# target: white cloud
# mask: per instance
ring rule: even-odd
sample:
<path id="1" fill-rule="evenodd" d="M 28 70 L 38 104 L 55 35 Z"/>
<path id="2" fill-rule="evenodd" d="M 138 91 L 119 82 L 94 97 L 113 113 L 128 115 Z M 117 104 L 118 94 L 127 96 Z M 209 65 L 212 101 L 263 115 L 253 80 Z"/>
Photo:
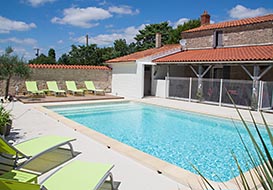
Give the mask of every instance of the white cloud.
<path id="1" fill-rule="evenodd" d="M 20 21 L 11 20 L 7 18 L 0 16 L 0 33 L 9 33 L 11 31 L 23 31 L 30 30 L 32 28 L 36 28 L 36 25 L 33 23 L 28 24 L 24 22 Z"/>
<path id="2" fill-rule="evenodd" d="M 112 16 L 108 11 L 101 8 L 92 7 L 89 7 L 85 8 L 72 8 L 64 9 L 63 13 L 64 17 L 62 18 L 55 17 L 51 19 L 52 24 L 53 23 L 62 24 L 67 24 L 84 28 L 90 28 L 98 25 L 98 23 L 93 23 L 94 21 L 103 20 L 112 17 Z"/>
<path id="3" fill-rule="evenodd" d="M 105 28 L 113 28 L 115 26 L 112 24 L 108 24 L 110 25 L 105 25 Z"/>
<path id="4" fill-rule="evenodd" d="M 57 0 L 27 0 L 27 2 L 31 4 L 33 7 L 38 7 L 36 6 L 42 5 L 49 2 L 53 2 Z"/>
<path id="5" fill-rule="evenodd" d="M 34 58 L 35 56 L 36 58 L 35 54 L 36 52 L 32 49 L 26 49 L 22 47 L 17 47 L 13 48 L 15 54 L 17 55 L 21 58 L 23 58 L 23 60 L 27 61 Z"/>
<path id="6" fill-rule="evenodd" d="M 123 5 L 121 6 L 113 6 L 109 7 L 108 11 L 109 9 L 109 13 L 110 12 L 118 14 L 123 14 L 134 15 L 139 14 L 140 11 L 137 9 L 135 10 L 131 10 L 133 9 L 129 6 Z"/>
<path id="7" fill-rule="evenodd" d="M 179 20 L 172 24 L 170 21 L 170 24 L 173 25 L 173 28 L 177 28 L 178 25 L 182 25 L 190 20 L 191 19 L 185 18 L 180 18 Z"/>
<path id="8" fill-rule="evenodd" d="M 6 42 L 11 43 L 21 44 L 28 45 L 34 45 L 38 42 L 34 39 L 30 38 L 20 39 L 13 37 L 12 38 L 2 39 L 0 39 L 0 43 L 8 43 Z"/>
<path id="9" fill-rule="evenodd" d="M 108 34 L 104 34 L 96 36 L 92 38 L 91 39 L 91 43 L 94 43 L 100 45 L 108 46 L 112 45 L 115 40 L 121 39 L 125 39 L 126 41 L 126 43 L 130 43 L 135 42 L 134 37 L 140 32 L 138 31 L 144 29 L 145 25 L 139 25 L 141 26 L 137 27 L 132 26 L 125 29 L 118 33 Z"/>
<path id="10" fill-rule="evenodd" d="M 65 43 L 64 42 L 63 40 L 60 40 L 56 43 L 61 44 Z"/>
<path id="11" fill-rule="evenodd" d="M 144 24 L 137 27 L 132 26 L 124 29 L 119 32 L 114 33 L 110 34 L 101 34 L 97 36 L 93 37 L 90 38 L 89 42 L 93 44 L 97 44 L 99 46 L 112 46 L 114 41 L 120 39 L 125 39 L 127 44 L 135 41 L 134 38 L 139 31 L 140 30 L 144 29 L 145 25 Z M 82 37 L 70 39 L 74 41 L 75 42 L 79 42 L 83 44 L 85 44 L 85 36 L 80 36 Z"/>
<path id="12" fill-rule="evenodd" d="M 273 12 L 273 10 L 267 9 L 260 7 L 262 8 L 252 9 L 248 8 L 241 5 L 237 5 L 229 11 L 228 12 L 230 17 L 234 19 L 240 19 L 252 17 L 260 16 L 271 13 Z"/>
<path id="13" fill-rule="evenodd" d="M 69 32 L 69 36 L 72 36 L 76 34 L 73 32 Z"/>

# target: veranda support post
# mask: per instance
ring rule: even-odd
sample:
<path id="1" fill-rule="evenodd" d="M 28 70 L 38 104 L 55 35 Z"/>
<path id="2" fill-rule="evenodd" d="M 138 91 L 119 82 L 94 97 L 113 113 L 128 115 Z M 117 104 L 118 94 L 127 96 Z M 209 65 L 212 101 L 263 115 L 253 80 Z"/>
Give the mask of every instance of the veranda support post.
<path id="1" fill-rule="evenodd" d="M 222 98 L 223 86 L 223 79 L 221 79 L 220 82 L 220 86 L 219 99 L 219 106 L 221 107 L 222 102 Z"/>
<path id="2" fill-rule="evenodd" d="M 189 85 L 189 102 L 191 102 L 191 98 L 192 84 L 192 78 L 190 78 Z"/>
<path id="3" fill-rule="evenodd" d="M 260 89 L 259 87 L 258 101 L 257 111 L 260 111 L 262 106 L 263 96 L 263 90 L 264 82 L 262 81 L 260 81 L 259 85 Z"/>

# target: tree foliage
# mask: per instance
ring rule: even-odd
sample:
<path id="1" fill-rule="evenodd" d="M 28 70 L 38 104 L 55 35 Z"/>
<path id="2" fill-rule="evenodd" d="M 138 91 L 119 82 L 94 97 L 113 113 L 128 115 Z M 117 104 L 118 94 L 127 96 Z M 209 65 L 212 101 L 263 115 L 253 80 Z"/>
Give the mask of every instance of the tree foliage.
<path id="1" fill-rule="evenodd" d="M 96 44 L 91 44 L 87 46 L 78 46 L 72 45 L 71 47 L 71 51 L 67 54 L 63 54 L 58 61 L 58 63 L 62 64 L 77 65 L 101 65 L 103 62 L 100 48 L 98 48 Z"/>
<path id="2" fill-rule="evenodd" d="M 50 48 L 48 52 L 48 56 L 44 55 L 46 54 L 41 54 L 39 55 L 35 58 L 31 60 L 29 60 L 29 63 L 32 64 L 56 64 L 56 54 L 54 49 L 52 48 Z"/>
<path id="3" fill-rule="evenodd" d="M 173 44 L 178 43 L 181 38 L 181 33 L 184 31 L 198 27 L 201 25 L 200 19 L 196 19 L 194 20 L 190 20 L 181 25 L 178 25 L 176 29 L 173 29 L 170 33 L 168 41 L 168 44 Z"/>
<path id="4" fill-rule="evenodd" d="M 50 48 L 48 52 L 48 59 L 50 59 L 50 62 L 55 63 L 56 63 L 56 54 L 54 49 L 52 48 Z"/>
<path id="5" fill-rule="evenodd" d="M 9 94 L 9 91 L 10 81 L 13 76 L 22 77 L 28 77 L 30 73 L 30 71 L 29 67 L 25 63 L 22 58 L 20 58 L 16 55 L 12 55 L 13 51 L 14 50 L 10 47 L 6 48 L 6 49 L 4 54 L 0 56 L 0 79 L 2 80 L 6 80 L 5 96 L 6 98 Z"/>
<path id="6" fill-rule="evenodd" d="M 160 33 L 162 36 L 162 45 L 167 44 L 168 42 L 169 37 L 171 30 L 172 32 L 172 28 L 171 25 L 170 27 L 168 22 L 161 22 L 163 23 L 146 25 L 144 29 L 140 30 L 139 29 L 139 34 L 137 34 L 135 38 L 136 41 L 137 51 L 144 50 L 155 47 L 155 43 L 156 39 L 155 40 L 156 33 Z"/>
<path id="7" fill-rule="evenodd" d="M 91 44 L 87 46 L 78 46 L 72 45 L 70 50 L 68 54 L 64 54 L 59 58 L 58 63 L 60 64 L 75 65 L 73 64 L 82 65 L 103 65 L 103 63 L 107 60 L 126 55 L 135 51 L 135 45 L 133 44 L 127 45 L 126 40 L 124 39 L 119 39 L 114 41 L 114 46 L 112 47 L 108 47 L 100 48 L 95 44 Z"/>

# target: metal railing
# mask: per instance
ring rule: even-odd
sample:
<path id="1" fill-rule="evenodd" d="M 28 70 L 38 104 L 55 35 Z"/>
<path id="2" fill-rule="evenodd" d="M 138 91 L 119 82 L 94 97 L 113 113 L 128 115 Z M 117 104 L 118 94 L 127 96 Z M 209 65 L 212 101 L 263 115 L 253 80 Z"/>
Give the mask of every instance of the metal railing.
<path id="1" fill-rule="evenodd" d="M 272 109 L 273 101 L 273 97 L 272 93 L 273 89 L 273 82 L 258 81 L 260 83 L 254 87 L 253 81 L 241 80 L 212 79 L 186 78 L 168 77 L 166 79 L 167 88 L 166 86 L 167 94 L 167 98 L 183 99 L 183 100 L 208 103 L 227 106 L 232 106 L 233 104 L 230 99 L 228 93 L 232 98 L 234 102 L 237 106 L 242 107 L 251 108 L 257 110 L 261 110 Z"/>

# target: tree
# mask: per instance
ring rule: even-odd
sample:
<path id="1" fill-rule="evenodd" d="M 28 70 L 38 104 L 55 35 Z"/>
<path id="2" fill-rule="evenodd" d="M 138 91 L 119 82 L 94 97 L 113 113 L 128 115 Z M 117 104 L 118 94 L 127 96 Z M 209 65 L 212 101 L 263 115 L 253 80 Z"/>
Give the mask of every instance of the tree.
<path id="1" fill-rule="evenodd" d="M 5 80 L 6 80 L 5 97 L 6 99 L 9 94 L 9 91 L 10 81 L 13 76 L 24 77 L 28 77 L 30 73 L 30 70 L 26 63 L 24 62 L 22 58 L 21 59 L 16 55 L 12 55 L 13 49 L 10 47 L 6 48 L 6 49 L 4 54 L 0 56 L 0 79 Z"/>
<path id="2" fill-rule="evenodd" d="M 54 64 L 53 60 L 52 58 L 47 56 L 42 53 L 43 54 L 40 54 L 37 58 L 30 60 L 29 59 L 29 64 Z"/>
<path id="3" fill-rule="evenodd" d="M 127 44 L 125 39 L 117 39 L 119 40 L 115 40 L 114 43 L 114 53 L 115 55 L 113 56 L 118 57 L 123 56 L 128 54 L 129 48 Z"/>
<path id="4" fill-rule="evenodd" d="M 56 64 L 56 54 L 54 49 L 52 48 L 50 48 L 48 52 L 48 56 L 47 56 L 44 54 L 43 53 L 38 56 L 35 58 L 31 60 L 30 59 L 28 63 L 31 64 Z"/>
<path id="5" fill-rule="evenodd" d="M 137 51 L 137 48 L 136 43 L 133 42 L 129 44 L 128 49 L 128 54 L 129 54 L 133 53 Z"/>
<path id="6" fill-rule="evenodd" d="M 60 64 L 70 65 L 69 64 L 69 57 L 66 53 L 64 54 L 59 58 L 57 63 Z"/>
<path id="7" fill-rule="evenodd" d="M 50 48 L 48 52 L 48 57 L 50 62 L 48 62 L 53 64 L 54 63 L 55 65 L 56 61 L 56 54 L 54 49 L 52 48 Z"/>
<path id="8" fill-rule="evenodd" d="M 177 28 L 172 30 L 170 33 L 169 38 L 167 43 L 170 44 L 178 43 L 179 41 L 182 37 L 181 38 L 181 33 L 184 31 L 198 27 L 202 24 L 201 23 L 199 19 L 194 19 L 196 20 L 190 20 L 187 22 L 186 22 L 182 25 L 178 25 L 178 27 Z"/>
<path id="9" fill-rule="evenodd" d="M 134 38 L 136 41 L 137 50 L 140 51 L 140 50 L 144 50 L 155 47 L 155 37 L 156 33 L 161 33 L 162 37 L 162 44 L 167 44 L 168 38 L 169 40 L 169 35 L 173 27 L 169 26 L 168 22 L 163 22 L 159 24 L 154 24 L 146 25 L 144 29 L 140 30 L 139 31 L 140 34 L 137 34 L 135 38 Z"/>
<path id="10" fill-rule="evenodd" d="M 109 60 L 115 58 L 114 48 L 112 47 L 103 47 L 105 48 L 100 48 L 100 50 L 99 50 L 101 55 L 103 56 L 101 57 L 103 62 L 106 62 L 104 61 Z"/>
<path id="11" fill-rule="evenodd" d="M 100 48 L 98 48 L 96 44 L 91 44 L 87 46 L 78 46 L 72 45 L 71 47 L 71 51 L 66 55 L 62 55 L 63 58 L 67 58 L 67 62 L 63 64 L 80 65 L 102 65 L 104 61 L 102 52 Z"/>

